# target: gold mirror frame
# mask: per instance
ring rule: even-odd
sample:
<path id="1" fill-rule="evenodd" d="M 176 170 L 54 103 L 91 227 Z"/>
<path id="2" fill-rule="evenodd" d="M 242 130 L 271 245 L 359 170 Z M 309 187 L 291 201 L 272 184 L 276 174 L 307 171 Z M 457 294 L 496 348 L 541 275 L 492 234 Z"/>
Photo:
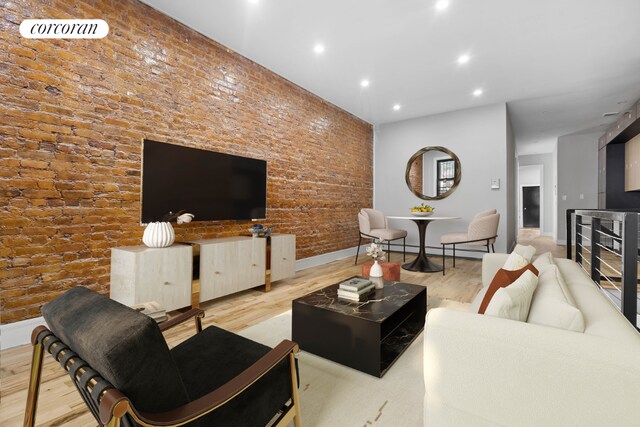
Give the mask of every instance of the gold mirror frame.
<path id="1" fill-rule="evenodd" d="M 430 146 L 421 149 L 410 158 L 407 164 L 405 175 L 405 180 L 408 187 L 413 194 L 424 200 L 440 200 L 447 197 L 455 191 L 461 180 L 461 164 L 457 155 L 447 148 L 440 146 Z M 427 196 L 413 189 L 411 185 L 410 176 L 410 172 L 413 163 L 417 158 L 430 151 L 439 151 L 448 154 L 455 162 L 455 167 L 454 182 L 451 188 L 446 192 L 442 194 L 434 196 Z"/>

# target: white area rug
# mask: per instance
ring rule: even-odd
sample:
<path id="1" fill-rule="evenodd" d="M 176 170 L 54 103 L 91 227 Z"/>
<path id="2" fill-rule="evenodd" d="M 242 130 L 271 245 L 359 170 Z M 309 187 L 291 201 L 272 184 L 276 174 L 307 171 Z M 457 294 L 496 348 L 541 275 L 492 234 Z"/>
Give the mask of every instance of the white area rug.
<path id="1" fill-rule="evenodd" d="M 423 333 L 412 344 L 381 379 L 369 375 L 303 351 L 299 352 L 300 394 L 303 425 L 307 427 L 376 426 L 423 426 L 423 401 L 424 395 L 423 374 Z M 283 339 L 291 339 L 291 313 L 290 311 L 239 332 L 240 335 L 272 347 L 276 345 Z"/>

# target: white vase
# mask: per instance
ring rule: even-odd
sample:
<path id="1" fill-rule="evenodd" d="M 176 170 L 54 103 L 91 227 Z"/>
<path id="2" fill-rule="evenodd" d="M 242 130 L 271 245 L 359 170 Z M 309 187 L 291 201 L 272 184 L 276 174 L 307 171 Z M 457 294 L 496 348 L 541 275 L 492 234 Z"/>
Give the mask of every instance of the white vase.
<path id="1" fill-rule="evenodd" d="M 383 288 L 384 284 L 383 276 L 383 272 L 382 268 L 378 262 L 378 260 L 374 260 L 374 262 L 370 270 L 369 277 L 371 281 L 375 284 L 375 289 L 379 289 Z"/>
<path id="2" fill-rule="evenodd" d="M 171 246 L 175 239 L 175 235 L 174 230 L 170 222 L 151 222 L 145 228 L 142 241 L 146 246 L 154 248 L 161 248 Z"/>

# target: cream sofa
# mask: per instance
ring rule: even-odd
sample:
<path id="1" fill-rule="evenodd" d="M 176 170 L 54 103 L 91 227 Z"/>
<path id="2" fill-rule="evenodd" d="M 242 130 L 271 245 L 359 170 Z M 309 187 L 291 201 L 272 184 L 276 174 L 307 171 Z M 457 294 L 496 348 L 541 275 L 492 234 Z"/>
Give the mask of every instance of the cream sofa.
<path id="1" fill-rule="evenodd" d="M 425 426 L 640 426 L 640 334 L 596 287 L 577 263 L 565 259 L 554 260 L 584 318 L 584 333 L 442 308 L 432 309 L 427 316 L 424 351 L 425 401 Z M 496 272 L 504 264 L 508 254 L 486 254 L 483 259 L 483 286 L 488 286 Z"/>

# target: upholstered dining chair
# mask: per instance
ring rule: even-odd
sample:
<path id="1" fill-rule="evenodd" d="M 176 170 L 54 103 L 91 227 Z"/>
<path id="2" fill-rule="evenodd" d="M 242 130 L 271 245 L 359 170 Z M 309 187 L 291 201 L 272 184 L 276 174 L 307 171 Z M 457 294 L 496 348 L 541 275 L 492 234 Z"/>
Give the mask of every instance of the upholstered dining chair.
<path id="1" fill-rule="evenodd" d="M 202 330 L 201 319 L 205 313 L 199 309 L 193 309 L 160 324 L 145 315 L 79 285 L 43 306 L 42 313 L 48 326 L 38 326 L 32 333 L 33 357 L 24 426 L 35 425 L 38 391 L 44 350 L 50 353 L 69 374 L 84 401 L 100 426 L 118 427 L 149 426 L 264 426 L 271 422 L 278 426 L 287 426 L 292 420 L 297 427 L 301 426 L 296 360 L 297 344 L 284 340 L 273 349 L 213 326 Z M 194 317 L 198 333 L 169 350 L 162 332 Z"/>
<path id="2" fill-rule="evenodd" d="M 367 208 L 362 208 L 358 215 L 359 227 L 359 240 L 355 263 L 357 264 L 362 239 L 383 240 L 387 242 L 387 249 L 389 259 L 390 257 L 390 248 L 392 240 L 403 239 L 403 260 L 406 260 L 406 241 L 407 231 L 402 229 L 392 229 L 388 228 L 388 223 L 385 214 L 378 210 Z"/>
<path id="3" fill-rule="evenodd" d="M 448 233 L 441 236 L 440 241 L 442 248 L 442 252 L 443 276 L 445 273 L 445 248 L 448 244 L 453 246 L 453 267 L 455 267 L 456 245 L 464 244 L 467 245 L 479 245 L 486 246 L 487 252 L 490 252 L 490 247 L 495 252 L 494 244 L 497 237 L 500 216 L 495 209 L 491 209 L 477 213 L 469 224 L 467 232 Z M 460 249 L 466 251 L 475 251 L 471 249 Z"/>

